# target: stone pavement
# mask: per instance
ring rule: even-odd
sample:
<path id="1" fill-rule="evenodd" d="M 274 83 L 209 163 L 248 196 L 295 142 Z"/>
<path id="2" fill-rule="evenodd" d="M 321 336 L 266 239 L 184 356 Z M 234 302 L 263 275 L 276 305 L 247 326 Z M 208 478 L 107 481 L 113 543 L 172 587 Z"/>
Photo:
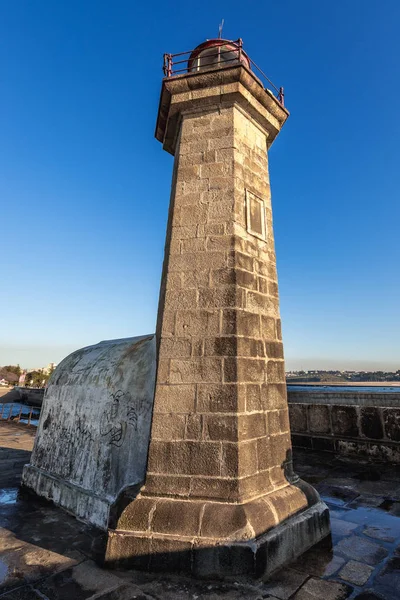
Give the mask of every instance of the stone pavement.
<path id="1" fill-rule="evenodd" d="M 188 578 L 136 572 L 113 572 L 102 569 L 95 562 L 104 539 L 101 532 L 85 525 L 58 508 L 20 491 L 18 487 L 23 463 L 28 462 L 35 429 L 12 423 L 0 423 L 0 600 L 243 600 L 340 600 L 348 598 L 362 600 L 398 600 L 400 596 L 400 468 L 386 464 L 374 464 L 321 453 L 295 452 L 296 472 L 316 487 L 331 508 L 333 548 L 326 542 L 309 551 L 294 563 L 275 575 L 269 582 L 229 581 L 224 583 L 197 581 Z"/>

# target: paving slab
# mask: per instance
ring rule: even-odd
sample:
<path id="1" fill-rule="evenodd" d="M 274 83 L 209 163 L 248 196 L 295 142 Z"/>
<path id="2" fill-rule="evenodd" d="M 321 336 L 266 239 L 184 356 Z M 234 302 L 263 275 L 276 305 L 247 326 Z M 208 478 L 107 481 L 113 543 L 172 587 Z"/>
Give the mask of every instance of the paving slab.
<path id="1" fill-rule="evenodd" d="M 391 531 L 390 527 L 369 526 L 371 527 L 367 527 L 363 530 L 363 534 L 375 539 L 390 543 L 393 543 L 397 537 L 390 535 Z"/>
<path id="2" fill-rule="evenodd" d="M 343 567 L 339 573 L 339 577 L 344 580 L 348 582 L 358 586 L 362 586 L 366 583 L 373 572 L 374 568 L 364 563 L 359 562 L 351 560 Z"/>
<path id="3" fill-rule="evenodd" d="M 121 579 L 106 571 L 101 569 L 91 561 L 88 560 L 70 569 L 67 569 L 40 582 L 34 585 L 34 589 L 50 600 L 94 600 L 98 598 L 110 600 L 132 600 L 135 595 L 145 597 L 142 591 L 134 585 L 122 582 Z"/>
<path id="4" fill-rule="evenodd" d="M 360 525 L 356 523 L 354 523 L 340 519 L 331 517 L 331 530 L 332 534 L 339 536 L 347 536 L 352 534 Z"/>
<path id="5" fill-rule="evenodd" d="M 94 563 L 104 540 L 104 534 L 80 522 L 60 509 L 30 494 L 21 493 L 19 486 L 22 464 L 28 462 L 35 432 L 22 425 L 0 423 L 0 600 L 262 600 L 340 600 L 347 597 L 359 600 L 400 600 L 400 504 L 395 493 L 397 468 L 391 470 L 385 465 L 374 466 L 365 461 L 350 459 L 343 461 L 325 453 L 294 453 L 295 462 L 301 460 L 303 477 L 318 480 L 318 486 L 330 507 L 333 537 L 311 549 L 268 582 L 241 581 L 205 582 L 183 577 L 133 571 L 127 572 L 105 571 Z M 381 486 L 382 496 L 378 495 L 381 473 L 387 473 L 388 486 Z M 360 491 L 361 486 L 374 492 Z M 394 490 L 394 495 L 385 495 L 389 490 Z"/>
<path id="6" fill-rule="evenodd" d="M 322 577 L 328 577 L 332 576 L 345 564 L 346 560 L 342 557 L 334 554 L 331 548 L 326 548 L 319 544 L 318 547 L 311 549 L 305 553 L 291 565 L 292 568 L 306 574 Z"/>
<path id="7" fill-rule="evenodd" d="M 323 580 L 315 578 L 310 578 L 300 589 L 294 596 L 292 600 L 344 600 L 349 597 L 353 590 L 354 589 L 346 584 L 341 584 L 336 582 Z"/>
<path id="8" fill-rule="evenodd" d="M 361 561 L 371 565 L 376 565 L 388 555 L 388 550 L 379 545 L 369 541 L 359 536 L 353 536 L 341 540 L 335 547 L 338 552 L 342 553 L 349 558 L 352 559 Z"/>
<path id="9" fill-rule="evenodd" d="M 263 586 L 263 592 L 276 597 L 280 600 L 288 600 L 301 586 L 307 578 L 309 574 L 302 573 L 296 570 L 289 568 L 281 570 L 269 580 L 270 581 Z"/>
<path id="10" fill-rule="evenodd" d="M 387 562 L 385 566 L 375 579 L 375 584 L 377 591 L 388 596 L 388 600 L 392 600 L 392 597 L 398 600 L 400 597 L 400 557 L 393 557 Z"/>

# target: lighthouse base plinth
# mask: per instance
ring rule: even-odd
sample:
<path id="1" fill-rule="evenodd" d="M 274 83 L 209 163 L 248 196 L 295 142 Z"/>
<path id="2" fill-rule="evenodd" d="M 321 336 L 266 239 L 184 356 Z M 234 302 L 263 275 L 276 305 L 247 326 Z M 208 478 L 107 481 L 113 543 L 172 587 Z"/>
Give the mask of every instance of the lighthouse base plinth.
<path id="1" fill-rule="evenodd" d="M 325 503 L 320 500 L 276 524 L 278 516 L 276 508 L 283 510 L 295 501 L 296 486 L 289 486 L 272 494 L 273 498 L 263 497 L 244 504 L 234 504 L 138 496 L 124 511 L 115 528 L 108 531 L 108 540 L 105 559 L 105 565 L 111 568 L 135 569 L 153 572 L 178 572 L 201 578 L 223 578 L 235 576 L 248 576 L 254 578 L 265 578 L 292 561 L 330 534 L 329 511 Z"/>

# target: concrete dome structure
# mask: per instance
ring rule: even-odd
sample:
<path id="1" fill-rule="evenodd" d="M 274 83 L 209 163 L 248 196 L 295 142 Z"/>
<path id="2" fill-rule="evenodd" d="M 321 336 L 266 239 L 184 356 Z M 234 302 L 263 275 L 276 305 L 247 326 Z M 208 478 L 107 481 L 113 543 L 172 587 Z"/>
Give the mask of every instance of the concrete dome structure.
<path id="1" fill-rule="evenodd" d="M 122 490 L 144 481 L 149 440 L 155 380 L 156 356 L 155 335 L 139 337 L 106 341 L 75 351 L 64 359 L 54 371 L 45 394 L 36 438 L 30 464 L 24 467 L 23 483 L 41 496 L 53 501 L 85 521 L 107 529 L 110 507 Z"/>

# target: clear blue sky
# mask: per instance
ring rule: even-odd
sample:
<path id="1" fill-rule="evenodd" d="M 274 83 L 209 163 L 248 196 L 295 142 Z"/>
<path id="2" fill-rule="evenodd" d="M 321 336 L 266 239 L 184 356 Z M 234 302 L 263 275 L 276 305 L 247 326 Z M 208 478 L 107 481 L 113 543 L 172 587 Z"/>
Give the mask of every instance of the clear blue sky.
<path id="1" fill-rule="evenodd" d="M 0 364 L 17 362 L 29 368 L 61 359 L 72 350 L 102 340 L 154 332 L 173 159 L 153 137 L 161 79 L 162 53 L 186 50 L 217 34 L 220 19 L 225 18 L 224 37 L 244 39 L 245 49 L 277 85 L 284 85 L 291 117 L 269 153 L 284 339 L 288 368 L 400 367 L 400 225 L 399 183 L 400 167 L 399 61 L 400 51 L 400 3 L 396 0 L 366 0 L 259 2 L 140 2 L 132 0 L 42 0 L 38 2 L 22 1 L 0 3 L 0 184 L 2 256 L 0 310 Z"/>

